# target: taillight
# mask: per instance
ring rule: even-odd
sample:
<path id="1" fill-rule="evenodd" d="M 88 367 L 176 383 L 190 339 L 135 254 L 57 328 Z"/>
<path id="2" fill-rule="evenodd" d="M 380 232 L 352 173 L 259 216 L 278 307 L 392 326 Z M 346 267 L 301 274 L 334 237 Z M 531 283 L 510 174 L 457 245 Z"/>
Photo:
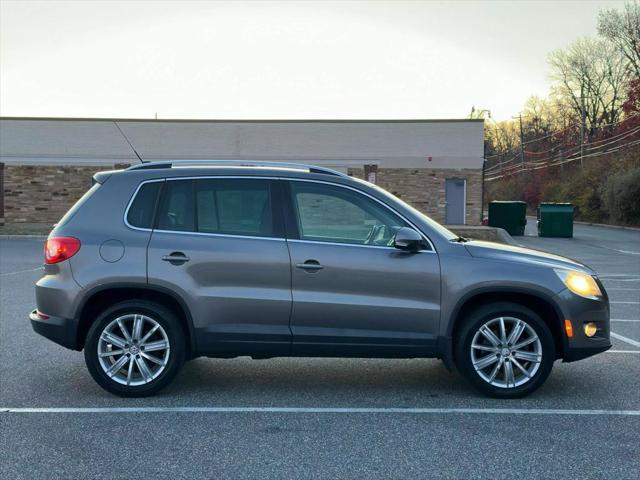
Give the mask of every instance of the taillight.
<path id="1" fill-rule="evenodd" d="M 81 246 L 80 242 L 77 238 L 71 237 L 54 237 L 46 239 L 44 246 L 45 264 L 53 264 L 61 262 L 70 258 L 78 252 Z"/>

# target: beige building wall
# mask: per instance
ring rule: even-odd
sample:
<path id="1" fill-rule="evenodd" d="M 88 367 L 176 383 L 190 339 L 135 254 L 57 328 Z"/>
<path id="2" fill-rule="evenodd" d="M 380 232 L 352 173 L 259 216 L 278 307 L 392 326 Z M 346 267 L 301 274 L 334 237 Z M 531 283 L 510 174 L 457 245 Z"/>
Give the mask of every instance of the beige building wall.
<path id="1" fill-rule="evenodd" d="M 361 177 L 371 169 L 376 170 L 375 183 L 390 191 L 441 223 L 445 223 L 446 205 L 446 178 L 462 178 L 466 179 L 465 216 L 466 224 L 480 224 L 484 138 L 484 126 L 482 120 L 264 120 L 160 120 L 0 118 L 0 162 L 4 163 L 4 199 L 4 215 L 7 223 L 55 223 L 90 186 L 92 175 L 97 171 L 140 162 L 131 147 L 146 161 L 212 159 L 297 162 L 329 167 Z"/>
<path id="2" fill-rule="evenodd" d="M 445 223 L 446 206 L 445 195 L 445 183 L 447 178 L 462 178 L 466 180 L 466 196 L 465 223 L 469 225 L 479 225 L 481 221 L 482 195 L 482 170 L 472 169 L 419 169 L 383 168 L 376 171 L 376 184 L 395 195 L 440 223 Z M 364 169 L 356 169 L 350 168 L 348 174 L 365 180 Z"/>

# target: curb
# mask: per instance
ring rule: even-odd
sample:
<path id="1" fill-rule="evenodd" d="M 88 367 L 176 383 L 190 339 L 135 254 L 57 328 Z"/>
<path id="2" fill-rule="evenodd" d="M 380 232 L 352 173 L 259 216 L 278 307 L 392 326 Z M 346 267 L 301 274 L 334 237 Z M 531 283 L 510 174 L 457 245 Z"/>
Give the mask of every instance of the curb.
<path id="1" fill-rule="evenodd" d="M 579 221 L 574 221 L 574 224 L 577 224 L 591 226 L 609 228 L 620 229 L 624 230 L 639 231 L 640 233 L 640 228 L 636 227 L 625 226 L 615 225 L 606 224 L 594 223 Z"/>
<path id="2" fill-rule="evenodd" d="M 473 239 L 477 240 L 495 242 L 511 245 L 519 245 L 506 230 L 498 227 L 494 227 L 473 225 L 443 225 L 456 234 L 460 234 L 468 236 Z M 473 231 L 486 232 L 495 231 L 495 238 L 487 239 L 477 238 L 473 236 Z"/>
<path id="3" fill-rule="evenodd" d="M 516 246 L 520 246 L 519 245 L 511 235 L 504 229 L 497 227 L 495 227 L 497 231 L 497 235 L 500 241 L 503 243 Z"/>

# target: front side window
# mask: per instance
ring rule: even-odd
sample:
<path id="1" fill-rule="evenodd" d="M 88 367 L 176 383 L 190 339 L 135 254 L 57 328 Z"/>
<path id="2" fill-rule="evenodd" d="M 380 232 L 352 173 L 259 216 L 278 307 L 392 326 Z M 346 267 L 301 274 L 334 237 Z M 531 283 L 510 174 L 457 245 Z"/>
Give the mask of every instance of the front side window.
<path id="1" fill-rule="evenodd" d="M 308 182 L 291 182 L 291 188 L 294 207 L 296 214 L 300 239 L 307 240 L 361 245 L 390 246 L 397 230 L 407 224 L 386 208 L 364 195 L 345 188 L 324 184 Z"/>

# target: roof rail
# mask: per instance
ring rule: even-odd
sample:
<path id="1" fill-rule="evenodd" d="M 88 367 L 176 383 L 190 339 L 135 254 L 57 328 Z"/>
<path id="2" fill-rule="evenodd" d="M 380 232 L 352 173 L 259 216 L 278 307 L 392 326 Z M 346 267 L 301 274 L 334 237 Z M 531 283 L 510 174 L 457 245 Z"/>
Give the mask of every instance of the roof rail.
<path id="1" fill-rule="evenodd" d="M 318 173 L 344 177 L 349 176 L 341 172 L 328 168 L 305 164 L 271 161 L 232 160 L 231 160 L 177 160 L 169 161 L 145 162 L 141 164 L 133 165 L 126 170 L 158 169 L 188 167 L 205 167 L 209 166 L 220 167 L 266 167 L 301 170 L 306 170 L 310 173 Z"/>

